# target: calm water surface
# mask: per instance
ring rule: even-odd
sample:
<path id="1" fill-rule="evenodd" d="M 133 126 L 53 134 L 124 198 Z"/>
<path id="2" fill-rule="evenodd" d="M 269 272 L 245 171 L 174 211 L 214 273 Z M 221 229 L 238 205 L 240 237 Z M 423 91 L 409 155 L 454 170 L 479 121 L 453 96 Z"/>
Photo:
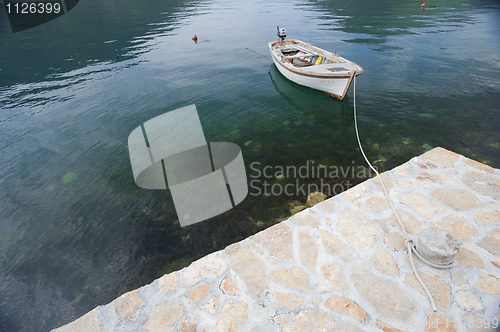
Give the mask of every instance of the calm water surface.
<path id="1" fill-rule="evenodd" d="M 441 146 L 500 168 L 500 6 L 498 1 L 442 0 L 433 3 L 437 7 L 420 10 L 420 1 L 285 1 L 147 1 L 81 1 L 71 12 L 51 22 L 23 32 L 11 33 L 3 6 L 0 15 L 0 330 L 44 331 L 69 322 L 98 305 L 107 303 L 124 292 L 150 282 L 165 273 L 184 267 L 193 260 L 239 240 L 290 216 L 289 209 L 306 201 L 302 192 L 291 195 L 259 195 L 263 179 L 272 183 L 294 183 L 291 177 L 264 179 L 258 174 L 264 167 L 318 165 L 356 171 L 325 179 L 340 190 L 363 180 L 364 165 L 355 140 L 352 115 L 353 88 L 343 102 L 286 81 L 271 63 L 266 43 L 274 39 L 277 24 L 287 28 L 289 37 L 305 40 L 359 63 L 365 71 L 357 80 L 357 101 L 361 134 L 368 156 L 382 170 L 390 169 L 433 146 Z M 240 145 L 250 179 L 257 179 L 244 202 L 230 212 L 186 228 L 180 228 L 169 191 L 149 191 L 135 187 L 127 149 L 127 136 L 138 125 L 158 115 L 193 103 L 197 106 L 207 141 L 229 141 Z M 318 183 L 318 177 L 301 178 L 302 183 Z M 197 45 L 190 39 L 195 32 L 199 38 Z"/>

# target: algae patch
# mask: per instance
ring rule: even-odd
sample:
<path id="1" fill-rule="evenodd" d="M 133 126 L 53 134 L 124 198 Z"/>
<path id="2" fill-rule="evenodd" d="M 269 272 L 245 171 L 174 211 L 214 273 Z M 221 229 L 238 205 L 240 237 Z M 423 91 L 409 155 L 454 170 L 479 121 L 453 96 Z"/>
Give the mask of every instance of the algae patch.
<path id="1" fill-rule="evenodd" d="M 65 184 L 72 182 L 76 177 L 76 174 L 72 172 L 66 172 L 62 178 L 61 177 L 61 182 Z"/>

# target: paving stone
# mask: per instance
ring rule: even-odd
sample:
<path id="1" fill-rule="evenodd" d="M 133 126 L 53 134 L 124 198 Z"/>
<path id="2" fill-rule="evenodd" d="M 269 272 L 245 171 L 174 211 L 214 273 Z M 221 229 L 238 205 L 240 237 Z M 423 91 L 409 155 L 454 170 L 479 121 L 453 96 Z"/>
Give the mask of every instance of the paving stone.
<path id="1" fill-rule="evenodd" d="M 421 278 L 430 292 L 436 304 L 442 308 L 447 311 L 449 307 L 450 299 L 450 284 L 442 280 L 441 278 L 426 274 L 419 273 Z M 413 273 L 405 275 L 405 283 L 421 293 L 426 296 L 425 292 Z"/>
<path id="2" fill-rule="evenodd" d="M 462 182 L 469 187 L 480 194 L 487 196 L 497 201 L 500 201 L 500 179 L 491 174 L 486 173 L 482 172 L 471 171 L 466 173 L 463 177 Z"/>
<path id="3" fill-rule="evenodd" d="M 444 169 L 446 170 L 441 173 L 442 177 L 441 176 L 442 181 L 442 185 L 450 187 L 459 188 L 463 187 L 462 183 L 454 176 L 456 175 L 447 176 L 444 174 L 448 172 L 445 171 L 450 169 Z"/>
<path id="4" fill-rule="evenodd" d="M 399 177 L 406 178 L 410 177 L 410 174 L 411 166 L 407 163 L 401 165 L 396 167 L 392 170 L 393 174 Z"/>
<path id="5" fill-rule="evenodd" d="M 400 330 L 395 328 L 391 326 L 386 323 L 379 320 L 377 320 L 375 324 L 375 326 L 385 332 L 403 332 L 403 330 Z"/>
<path id="6" fill-rule="evenodd" d="M 374 223 L 375 224 L 382 230 L 383 234 L 387 233 L 389 230 L 389 223 L 388 225 L 387 220 L 379 219 L 373 221 Z"/>
<path id="7" fill-rule="evenodd" d="M 140 309 L 144 304 L 143 300 L 139 298 L 137 293 L 139 289 L 134 290 L 122 295 L 113 301 L 117 313 L 121 320 L 134 319 L 138 313 Z"/>
<path id="8" fill-rule="evenodd" d="M 265 279 L 266 271 L 265 262 L 254 254 L 249 248 L 243 247 L 241 244 L 237 243 L 226 248 L 225 251 L 227 257 L 230 262 L 232 270 L 244 281 L 249 292 L 255 295 L 261 294 L 269 288 Z"/>
<path id="9" fill-rule="evenodd" d="M 416 176 L 416 180 L 419 181 L 428 182 L 441 183 L 443 182 L 443 178 L 440 177 L 440 176 L 432 174 L 427 173 L 429 172 L 422 171 Z"/>
<path id="10" fill-rule="evenodd" d="M 389 176 L 388 172 L 385 172 L 380 174 L 381 179 L 384 186 L 388 193 L 389 193 L 394 186 L 394 185 L 392 181 Z M 371 179 L 369 181 L 373 182 L 379 192 L 384 193 L 384 190 L 377 175 Z"/>
<path id="11" fill-rule="evenodd" d="M 337 264 L 329 264 L 321 267 L 321 272 L 323 273 L 323 277 L 318 284 L 315 289 L 316 291 L 323 292 L 339 291 L 348 292 L 349 288 L 345 280 L 344 272 L 341 266 Z"/>
<path id="12" fill-rule="evenodd" d="M 320 226 L 320 222 L 316 214 L 309 209 L 300 212 L 295 215 L 291 218 L 291 221 L 295 222 L 297 225 L 302 226 Z"/>
<path id="13" fill-rule="evenodd" d="M 410 160 L 410 161 L 421 169 L 436 169 L 437 167 L 434 163 L 427 160 L 425 160 L 420 157 L 415 157 Z"/>
<path id="14" fill-rule="evenodd" d="M 210 284 L 208 284 L 194 289 L 186 293 L 186 295 L 190 297 L 195 302 L 200 302 L 200 300 L 206 296 L 212 285 Z"/>
<path id="15" fill-rule="evenodd" d="M 368 188 L 362 183 L 340 194 L 341 198 L 348 202 L 351 202 L 358 199 L 362 197 L 368 192 Z"/>
<path id="16" fill-rule="evenodd" d="M 399 198 L 400 203 L 412 208 L 426 219 L 430 219 L 436 215 L 444 211 L 443 208 L 436 203 L 418 193 L 414 192 L 404 193 L 398 195 L 398 200 Z"/>
<path id="17" fill-rule="evenodd" d="M 179 273 L 176 271 L 169 274 L 167 274 L 162 277 L 158 279 L 158 283 L 157 283 L 159 291 L 162 293 L 167 293 L 170 291 L 175 290 L 178 284 L 178 277 Z"/>
<path id="18" fill-rule="evenodd" d="M 468 191 L 463 189 L 437 189 L 432 191 L 431 195 L 436 199 L 449 206 L 457 210 L 462 211 L 468 210 L 479 207 L 482 205 L 481 201 L 474 195 Z"/>
<path id="19" fill-rule="evenodd" d="M 186 321 L 184 321 L 179 331 L 180 332 L 196 332 L 197 330 L 197 324 Z"/>
<path id="20" fill-rule="evenodd" d="M 258 253 L 259 255 L 263 256 L 267 254 L 267 252 L 266 251 L 262 249 L 251 240 L 248 238 L 243 241 L 243 242 Z"/>
<path id="21" fill-rule="evenodd" d="M 330 232 L 326 230 L 322 229 L 318 229 L 317 232 L 319 235 L 324 249 L 326 253 L 332 255 L 336 255 L 346 250 L 346 246 L 345 245 L 340 239 Z"/>
<path id="22" fill-rule="evenodd" d="M 371 257 L 369 261 L 373 268 L 374 268 L 378 271 L 383 274 L 389 274 L 396 275 L 400 273 L 400 271 L 396 262 L 386 251 L 381 248 L 377 248 L 377 249 Z"/>
<path id="23" fill-rule="evenodd" d="M 500 215 L 500 202 L 496 201 L 496 202 L 486 204 L 485 207 L 489 211 L 491 211 Z M 500 174 L 500 171 L 499 172 Z"/>
<path id="24" fill-rule="evenodd" d="M 402 209 L 398 209 L 397 212 L 403 225 L 405 229 L 408 234 L 418 234 L 421 229 L 421 224 L 415 216 Z M 387 220 L 389 224 L 401 230 L 401 228 L 397 219 L 393 213 Z"/>
<path id="25" fill-rule="evenodd" d="M 356 303 L 350 300 L 336 295 L 332 295 L 325 304 L 325 308 L 326 307 L 330 309 L 352 317 L 356 319 L 361 322 L 366 321 L 368 316 L 366 312 Z"/>
<path id="26" fill-rule="evenodd" d="M 287 307 L 293 310 L 294 310 L 301 306 L 305 301 L 305 299 L 289 294 L 280 293 L 276 293 L 275 295 L 277 300 L 278 305 L 283 307 Z"/>
<path id="27" fill-rule="evenodd" d="M 371 248 L 374 243 L 381 233 L 367 218 L 367 217 L 350 209 L 347 209 L 339 213 L 337 217 L 336 230 L 341 233 L 346 241 L 359 253 L 364 253 Z"/>
<path id="28" fill-rule="evenodd" d="M 466 283 L 466 281 L 464 273 L 461 271 L 453 271 L 452 274 L 452 279 L 455 285 L 459 287 L 464 286 Z"/>
<path id="29" fill-rule="evenodd" d="M 488 212 L 483 212 L 475 214 L 474 216 L 477 223 L 482 225 L 487 224 L 500 224 L 500 212 L 498 211 L 486 211 Z"/>
<path id="30" fill-rule="evenodd" d="M 412 253 L 413 262 L 417 271 L 420 271 L 422 269 L 423 265 L 424 264 L 421 264 L 419 259 L 413 254 Z M 408 254 L 406 254 L 404 260 L 405 267 L 408 269 L 411 269 L 411 263 Z M 436 271 L 433 272 L 437 272 L 437 269 Z"/>
<path id="31" fill-rule="evenodd" d="M 184 309 L 181 304 L 173 303 L 160 303 L 152 309 L 148 317 L 148 319 L 144 327 L 146 331 L 154 332 L 159 331 L 174 331 L 174 325 L 184 313 Z"/>
<path id="32" fill-rule="evenodd" d="M 299 256 L 301 264 L 306 267 L 311 271 L 316 271 L 316 264 L 318 252 L 317 247 L 313 238 L 304 232 L 299 232 Z"/>
<path id="33" fill-rule="evenodd" d="M 284 224 L 280 223 L 258 233 L 252 237 L 253 240 L 259 243 L 269 251 L 272 255 L 277 257 L 282 260 L 289 260 L 293 259 L 292 246 L 293 241 L 291 229 Z M 295 214 L 294 218 L 298 216 Z"/>
<path id="34" fill-rule="evenodd" d="M 333 198 L 334 199 L 328 199 L 318 204 L 318 207 L 327 215 L 332 215 L 336 213 L 336 209 L 337 210 L 339 205 L 337 199 Z"/>
<path id="35" fill-rule="evenodd" d="M 464 163 L 465 164 L 468 166 L 470 166 L 483 171 L 493 174 L 494 172 L 494 168 L 492 168 L 492 167 L 476 161 L 471 159 L 467 159 Z"/>
<path id="36" fill-rule="evenodd" d="M 440 175 L 445 178 L 452 178 L 456 177 L 459 173 L 457 170 L 457 168 L 445 168 L 440 170 Z"/>
<path id="37" fill-rule="evenodd" d="M 448 166 L 453 166 L 459 159 L 460 155 L 453 152 L 440 147 L 437 147 L 423 154 L 421 157 L 432 161 L 441 164 Z"/>
<path id="38" fill-rule="evenodd" d="M 497 297 L 500 297 L 500 279 L 494 275 L 490 275 L 481 271 L 479 273 L 481 278 L 478 283 L 476 283 L 475 287 L 480 290 Z"/>
<path id="39" fill-rule="evenodd" d="M 404 237 L 400 234 L 396 232 L 389 232 L 391 233 L 386 233 L 384 239 L 384 243 L 393 251 L 406 251 L 407 249 L 405 245 L 405 241 Z"/>
<path id="40" fill-rule="evenodd" d="M 223 294 L 227 294 L 233 296 L 237 296 L 239 292 L 237 287 L 234 283 L 229 275 L 227 275 L 221 282 L 219 285 L 219 289 L 221 290 Z"/>
<path id="41" fill-rule="evenodd" d="M 55 330 L 57 332 L 84 332 L 88 331 L 99 332 L 103 332 L 105 331 L 100 324 L 98 314 L 95 308 L 78 319 Z"/>
<path id="42" fill-rule="evenodd" d="M 274 317 L 274 321 L 278 323 L 283 331 L 287 332 L 294 331 L 335 331 L 358 332 L 362 332 L 363 330 L 350 323 L 346 322 L 320 311 L 317 309 L 310 309 L 302 310 L 297 313 L 293 313 L 279 314 Z"/>
<path id="43" fill-rule="evenodd" d="M 500 229 L 496 229 L 487 233 L 484 239 L 477 244 L 480 248 L 481 247 L 486 250 L 495 255 L 500 256 Z"/>
<path id="44" fill-rule="evenodd" d="M 409 190 L 415 190 L 415 191 L 419 189 L 419 183 L 412 179 L 408 179 L 400 178 L 397 182 L 398 189 Z"/>
<path id="45" fill-rule="evenodd" d="M 216 314 L 218 310 L 218 303 L 219 301 L 217 297 L 212 297 L 207 303 L 201 307 L 202 309 L 213 314 Z"/>
<path id="46" fill-rule="evenodd" d="M 472 251 L 465 248 L 461 248 L 456 258 L 456 260 L 461 266 L 474 268 L 483 269 L 485 265 L 482 259 Z"/>
<path id="47" fill-rule="evenodd" d="M 457 305 L 469 311 L 477 312 L 483 310 L 483 306 L 482 305 L 473 292 L 469 291 L 458 291 L 455 295 L 455 301 Z"/>
<path id="48" fill-rule="evenodd" d="M 233 302 L 231 301 L 225 305 L 222 309 L 217 322 L 216 326 L 216 330 L 222 332 L 235 332 L 240 331 L 242 326 L 245 322 L 247 318 L 247 305 L 242 302 Z"/>
<path id="49" fill-rule="evenodd" d="M 366 200 L 366 203 L 369 209 L 370 208 L 373 212 L 378 213 L 390 209 L 390 205 L 386 197 L 376 196 L 374 196 Z"/>
<path id="50" fill-rule="evenodd" d="M 358 212 L 362 212 L 362 213 L 366 212 L 366 208 L 364 204 L 362 202 L 358 201 L 357 202 L 350 204 L 352 205 L 352 209 Z"/>
<path id="51" fill-rule="evenodd" d="M 380 316 L 404 323 L 410 323 L 416 314 L 417 310 L 416 305 L 396 283 L 390 280 L 384 279 L 374 275 L 368 271 L 359 269 L 353 268 L 351 274 L 351 279 L 360 295 L 369 302 Z"/>
<path id="52" fill-rule="evenodd" d="M 182 278 L 184 285 L 188 286 L 188 287 L 192 286 L 204 278 L 209 279 L 214 279 L 221 275 L 227 268 L 227 266 L 222 259 L 221 252 L 215 252 L 204 257 L 190 264 L 189 266 L 182 270 Z"/>
<path id="53" fill-rule="evenodd" d="M 428 312 L 427 321 L 425 332 L 453 332 L 457 331 L 457 328 L 454 322 L 448 320 L 447 318 L 437 314 L 430 312 Z"/>
<path id="54" fill-rule="evenodd" d="M 446 231 L 455 237 L 459 241 L 464 242 L 468 242 L 472 240 L 476 235 L 478 231 L 476 227 L 473 223 L 467 221 L 463 218 L 454 216 L 447 216 L 432 224 L 431 227 L 440 229 Z"/>
<path id="55" fill-rule="evenodd" d="M 278 283 L 289 288 L 302 292 L 306 292 L 310 291 L 310 286 L 309 279 L 306 272 L 302 269 L 298 267 L 294 267 L 290 269 L 273 271 L 272 270 L 271 275 L 272 279 Z"/>

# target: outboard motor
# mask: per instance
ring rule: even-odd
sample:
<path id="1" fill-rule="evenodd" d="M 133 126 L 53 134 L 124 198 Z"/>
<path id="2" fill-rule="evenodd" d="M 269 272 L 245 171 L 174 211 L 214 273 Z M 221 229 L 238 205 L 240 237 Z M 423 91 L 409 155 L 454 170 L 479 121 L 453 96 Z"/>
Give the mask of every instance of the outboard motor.
<path id="1" fill-rule="evenodd" d="M 286 38 L 286 30 L 287 29 L 283 28 L 280 29 L 278 25 L 277 29 L 278 31 L 277 36 L 281 39 L 282 43 Z"/>

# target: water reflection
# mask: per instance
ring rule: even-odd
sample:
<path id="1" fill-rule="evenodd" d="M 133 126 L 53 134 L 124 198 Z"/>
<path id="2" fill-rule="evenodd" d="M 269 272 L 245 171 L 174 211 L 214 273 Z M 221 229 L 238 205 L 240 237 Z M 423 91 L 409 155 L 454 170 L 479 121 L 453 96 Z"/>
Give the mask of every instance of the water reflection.
<path id="1" fill-rule="evenodd" d="M 420 33 L 449 31 L 468 23 L 474 23 L 475 19 L 470 11 L 471 7 L 470 3 L 464 0 L 458 1 L 446 0 L 441 2 L 434 8 L 428 8 L 422 12 L 419 3 L 411 2 L 404 2 L 393 0 L 381 2 L 377 1 L 367 2 L 363 0 L 345 1 L 333 0 L 335 1 L 311 1 L 307 3 L 316 8 L 319 13 L 318 18 L 325 22 L 319 25 L 326 30 L 338 30 L 361 35 L 365 34 L 372 37 L 366 40 L 371 43 L 377 43 L 389 36 Z"/>
<path id="2" fill-rule="evenodd" d="M 349 102 L 349 97 L 347 97 L 347 102 L 336 102 L 332 103 L 332 98 L 324 93 L 307 88 L 294 83 L 283 77 L 274 64 L 269 67 L 269 74 L 276 89 L 287 101 L 292 108 L 297 112 L 306 116 L 312 121 L 316 123 L 320 123 L 329 128 L 334 132 L 345 134 L 350 128 L 353 122 L 351 114 L 352 108 Z"/>

